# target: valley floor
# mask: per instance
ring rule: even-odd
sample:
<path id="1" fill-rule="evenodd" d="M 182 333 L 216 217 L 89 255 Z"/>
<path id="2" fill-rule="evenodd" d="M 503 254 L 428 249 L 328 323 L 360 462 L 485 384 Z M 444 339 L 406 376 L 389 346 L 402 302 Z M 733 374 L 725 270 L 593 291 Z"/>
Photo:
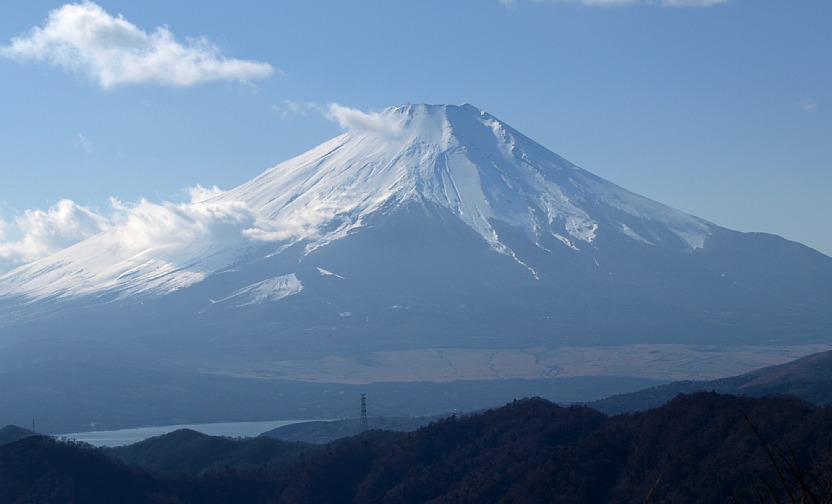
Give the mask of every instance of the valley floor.
<path id="1" fill-rule="evenodd" d="M 444 348 L 374 352 L 360 357 L 332 356 L 316 360 L 290 360 L 256 361 L 243 364 L 230 363 L 216 366 L 213 370 L 219 374 L 245 378 L 262 378 L 327 383 L 420 382 L 448 382 L 460 380 L 539 379 L 599 376 L 622 376 L 666 381 L 683 380 L 710 380 L 739 374 L 762 367 L 780 364 L 811 354 L 832 350 L 832 344 L 820 344 L 785 346 L 731 346 L 664 344 L 625 345 L 511 349 Z"/>

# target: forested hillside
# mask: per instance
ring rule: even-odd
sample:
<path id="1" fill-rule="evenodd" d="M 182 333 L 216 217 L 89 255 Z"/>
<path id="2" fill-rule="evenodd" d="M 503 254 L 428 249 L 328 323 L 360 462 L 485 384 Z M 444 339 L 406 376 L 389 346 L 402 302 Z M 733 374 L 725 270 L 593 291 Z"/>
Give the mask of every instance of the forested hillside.
<path id="1" fill-rule="evenodd" d="M 788 502 L 832 497 L 832 412 L 791 397 L 752 398 L 706 393 L 679 396 L 661 408 L 639 413 L 610 417 L 586 407 L 562 407 L 540 399 L 525 399 L 481 414 L 443 419 L 410 433 L 374 431 L 321 446 L 285 442 L 264 438 L 229 440 L 182 431 L 121 449 L 107 451 L 35 436 L 0 447 L 0 502 L 139 502 L 144 503 L 281 502 L 312 503 L 533 502 L 588 503 L 602 502 L 701 503 L 738 502 Z"/>

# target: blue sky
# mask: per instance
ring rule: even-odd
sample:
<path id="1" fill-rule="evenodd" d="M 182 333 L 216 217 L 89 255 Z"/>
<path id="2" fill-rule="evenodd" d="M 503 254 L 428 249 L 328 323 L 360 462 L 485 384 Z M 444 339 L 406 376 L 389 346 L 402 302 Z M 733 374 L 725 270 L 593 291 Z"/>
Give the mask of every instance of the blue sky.
<path id="1" fill-rule="evenodd" d="M 189 201 L 196 185 L 229 189 L 341 132 L 341 125 L 327 111 L 330 104 L 370 112 L 409 102 L 472 104 L 491 113 L 572 162 L 630 190 L 735 230 L 772 232 L 832 255 L 832 2 L 825 0 L 448 0 L 338 2 L 317 0 L 210 2 L 184 0 L 102 1 L 71 4 L 57 1 L 29 0 L 4 9 L 0 28 L 0 271 L 44 255 L 107 226 L 112 213 L 146 200 L 155 203 Z"/>

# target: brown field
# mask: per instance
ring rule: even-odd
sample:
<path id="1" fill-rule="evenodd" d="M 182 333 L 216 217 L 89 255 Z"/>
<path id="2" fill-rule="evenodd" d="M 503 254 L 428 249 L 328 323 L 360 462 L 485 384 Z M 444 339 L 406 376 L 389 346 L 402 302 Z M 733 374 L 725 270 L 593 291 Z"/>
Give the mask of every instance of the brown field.
<path id="1" fill-rule="evenodd" d="M 377 352 L 362 357 L 332 356 L 317 360 L 284 360 L 264 361 L 251 365 L 222 365 L 211 370 L 217 374 L 266 379 L 297 380 L 313 382 L 354 383 L 413 381 L 446 382 L 459 380 L 530 379 L 599 376 L 627 376 L 671 381 L 678 380 L 706 380 L 738 375 L 757 368 L 784 363 L 807 355 L 832 349 L 832 345 L 824 344 L 792 346 L 749 346 L 727 347 L 671 344 L 645 344 L 614 346 L 505 349 L 468 349 L 446 348 Z"/>

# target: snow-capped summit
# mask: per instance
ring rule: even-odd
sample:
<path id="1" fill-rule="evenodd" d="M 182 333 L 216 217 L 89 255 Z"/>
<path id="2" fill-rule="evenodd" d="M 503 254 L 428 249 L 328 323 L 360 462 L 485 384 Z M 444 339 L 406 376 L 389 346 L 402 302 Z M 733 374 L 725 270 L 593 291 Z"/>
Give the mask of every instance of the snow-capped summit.
<path id="1" fill-rule="evenodd" d="M 531 243 L 548 250 L 551 237 L 575 252 L 595 248 L 598 237 L 618 234 L 647 244 L 668 243 L 686 250 L 702 247 L 711 227 L 710 223 L 629 192 L 577 167 L 492 116 L 472 106 L 408 105 L 386 109 L 358 129 L 353 129 L 301 155 L 277 165 L 236 188 L 194 205 L 134 212 L 117 226 L 59 253 L 0 277 L 0 295 L 21 295 L 31 299 L 112 293 L 121 298 L 166 294 L 201 281 L 216 272 L 233 265 L 243 253 L 265 242 L 285 246 L 303 240 L 308 251 L 342 238 L 364 226 L 370 217 L 382 210 L 389 213 L 412 204 L 433 205 L 446 210 L 478 234 L 493 250 L 510 256 L 537 275 L 503 239 L 497 229 L 498 222 L 521 232 Z M 156 219 L 165 223 L 150 230 L 141 224 Z M 173 218 L 152 215 L 169 212 Z"/>
<path id="2" fill-rule="evenodd" d="M 311 238 L 328 242 L 361 225 L 365 217 L 383 207 L 424 201 L 447 208 L 498 250 L 506 250 L 492 224 L 495 219 L 520 229 L 536 244 L 541 235 L 552 235 L 574 249 L 593 242 L 598 233 L 623 233 L 649 243 L 655 238 L 648 230 L 642 237 L 627 224 L 635 217 L 669 228 L 691 248 L 701 247 L 708 232 L 708 223 L 624 190 L 577 167 L 549 151 L 492 116 L 470 105 L 408 105 L 388 109 L 377 117 L 377 123 L 365 129 L 350 131 L 296 158 L 277 165 L 260 176 L 223 195 L 218 199 L 245 201 L 277 237 Z M 622 213 L 622 218 L 611 216 L 607 208 L 598 216 L 600 204 Z"/>

